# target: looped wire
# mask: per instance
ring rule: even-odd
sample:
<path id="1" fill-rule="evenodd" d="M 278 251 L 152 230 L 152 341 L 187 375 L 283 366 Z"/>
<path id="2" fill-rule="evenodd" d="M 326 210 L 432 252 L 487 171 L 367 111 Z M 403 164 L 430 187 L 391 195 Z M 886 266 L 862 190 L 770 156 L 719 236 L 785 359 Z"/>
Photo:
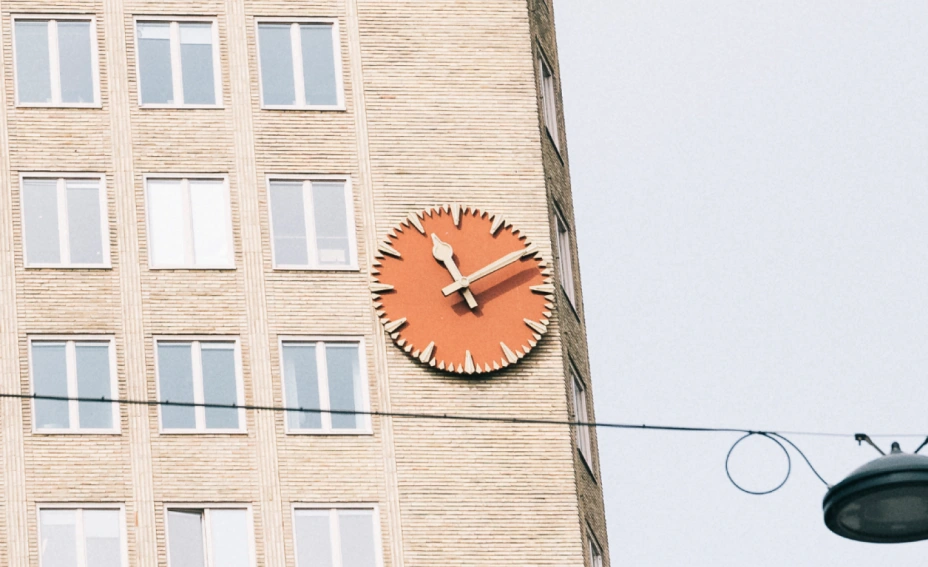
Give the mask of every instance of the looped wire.
<path id="1" fill-rule="evenodd" d="M 765 495 L 770 494 L 782 488 L 790 477 L 792 465 L 789 453 L 785 446 L 777 439 L 765 432 L 748 432 L 737 440 L 731 447 L 726 457 L 725 464 L 725 468 L 726 474 L 730 482 L 738 489 L 748 494 L 755 495 Z M 738 484 L 733 478 L 730 472 L 729 464 L 731 455 L 735 448 L 744 440 L 755 435 L 764 437 L 772 441 L 778 445 L 786 457 L 788 466 L 786 474 L 782 481 L 772 489 L 764 491 L 753 491 L 745 488 Z"/>

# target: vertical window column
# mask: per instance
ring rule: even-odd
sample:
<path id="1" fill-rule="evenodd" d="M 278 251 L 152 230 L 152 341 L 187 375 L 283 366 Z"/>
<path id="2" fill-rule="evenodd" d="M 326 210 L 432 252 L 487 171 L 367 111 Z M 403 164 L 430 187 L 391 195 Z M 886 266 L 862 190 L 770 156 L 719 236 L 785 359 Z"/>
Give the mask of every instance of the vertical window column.
<path id="1" fill-rule="evenodd" d="M 558 256 L 558 267 L 560 283 L 571 304 L 575 306 L 575 294 L 571 242 L 569 229 L 559 213 L 555 213 L 556 229 L 556 244 Z"/>
<path id="2" fill-rule="evenodd" d="M 572 384 L 575 421 L 583 423 L 589 423 L 589 416 L 586 391 L 579 377 L 572 370 Z M 591 457 L 591 443 L 589 426 L 576 426 L 575 430 L 576 434 L 576 443 L 579 450 L 584 459 L 591 469 L 593 465 Z"/>

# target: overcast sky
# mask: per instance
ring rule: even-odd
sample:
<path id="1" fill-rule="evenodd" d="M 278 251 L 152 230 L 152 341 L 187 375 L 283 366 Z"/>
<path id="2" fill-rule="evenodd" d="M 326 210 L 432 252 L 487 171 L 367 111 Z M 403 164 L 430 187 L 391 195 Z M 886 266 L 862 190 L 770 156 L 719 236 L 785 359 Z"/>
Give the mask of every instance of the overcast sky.
<path id="1" fill-rule="evenodd" d="M 852 433 L 928 433 L 928 3 L 912 1 L 752 1 L 555 0 L 555 6 L 582 277 L 598 420 L 621 422 L 843 432 L 847 438 L 791 437 L 832 485 L 878 454 L 853 442 Z M 742 494 L 729 484 L 722 464 L 735 435 L 600 430 L 599 438 L 612 560 L 615 566 L 923 566 L 928 555 L 928 542 L 885 546 L 850 542 L 832 534 L 823 525 L 820 502 L 826 490 L 794 452 L 792 479 L 778 493 L 760 498 Z M 756 490 L 777 484 L 786 466 L 777 447 L 759 439 L 733 455 L 733 476 Z M 899 438 L 910 452 L 922 438 Z M 876 440 L 887 449 L 893 437 Z"/>

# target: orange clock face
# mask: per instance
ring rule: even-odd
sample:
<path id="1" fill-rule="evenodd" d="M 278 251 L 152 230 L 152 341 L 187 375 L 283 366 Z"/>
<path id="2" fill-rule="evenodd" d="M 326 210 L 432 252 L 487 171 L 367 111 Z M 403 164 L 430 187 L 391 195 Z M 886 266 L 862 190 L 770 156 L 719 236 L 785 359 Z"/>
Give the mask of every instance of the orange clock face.
<path id="1" fill-rule="evenodd" d="M 504 368 L 521 360 L 537 343 L 546 331 L 553 306 L 553 288 L 550 271 L 535 246 L 503 219 L 474 209 L 453 205 L 413 213 L 395 228 L 379 247 L 374 269 L 375 282 L 371 286 L 377 311 L 386 330 L 398 346 L 418 361 L 444 371 L 462 374 L 483 374 Z"/>

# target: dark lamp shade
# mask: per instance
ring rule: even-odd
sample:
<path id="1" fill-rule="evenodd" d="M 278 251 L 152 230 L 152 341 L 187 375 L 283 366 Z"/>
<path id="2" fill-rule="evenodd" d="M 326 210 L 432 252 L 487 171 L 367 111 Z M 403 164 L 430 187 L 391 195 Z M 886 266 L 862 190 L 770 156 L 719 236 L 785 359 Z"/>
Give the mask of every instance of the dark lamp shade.
<path id="1" fill-rule="evenodd" d="M 875 460 L 861 467 L 828 491 L 823 502 L 825 521 L 828 528 L 840 536 L 854 540 L 875 543 L 900 543 L 928 539 L 928 456 L 899 453 L 894 453 Z"/>

